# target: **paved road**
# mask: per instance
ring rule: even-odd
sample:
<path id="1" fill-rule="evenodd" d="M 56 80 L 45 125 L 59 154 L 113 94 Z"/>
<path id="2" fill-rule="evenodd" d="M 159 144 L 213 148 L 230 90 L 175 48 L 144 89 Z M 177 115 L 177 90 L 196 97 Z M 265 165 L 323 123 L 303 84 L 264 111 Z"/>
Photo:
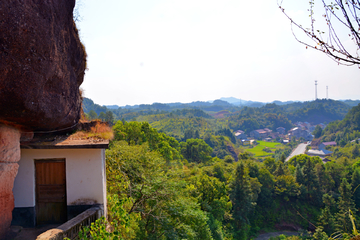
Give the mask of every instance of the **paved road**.
<path id="1" fill-rule="evenodd" d="M 292 157 L 300 154 L 304 154 L 306 150 L 306 146 L 310 144 L 307 143 L 300 143 L 293 151 L 288 158 L 287 157 L 285 161 L 287 161 L 291 159 Z"/>

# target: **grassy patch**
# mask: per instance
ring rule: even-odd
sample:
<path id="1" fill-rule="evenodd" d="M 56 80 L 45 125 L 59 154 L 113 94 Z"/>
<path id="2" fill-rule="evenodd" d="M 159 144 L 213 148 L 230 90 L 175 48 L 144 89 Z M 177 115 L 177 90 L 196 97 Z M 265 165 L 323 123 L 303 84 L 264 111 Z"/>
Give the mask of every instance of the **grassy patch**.
<path id="1" fill-rule="evenodd" d="M 277 148 L 277 146 L 281 146 L 281 145 L 280 143 L 272 142 L 258 141 L 256 141 L 260 144 L 256 146 L 260 146 L 272 148 Z"/>
<path id="2" fill-rule="evenodd" d="M 111 140 L 114 138 L 114 134 L 112 130 L 107 123 L 98 121 L 94 121 L 95 124 L 87 131 L 78 131 L 70 136 L 70 138 L 75 139 L 96 139 Z"/>
<path id="3" fill-rule="evenodd" d="M 252 148 L 247 149 L 247 151 L 252 153 L 256 156 L 254 157 L 263 157 L 270 156 L 274 154 L 275 150 L 281 147 L 281 144 L 279 143 L 269 142 L 261 141 L 257 141 L 259 144 L 256 146 Z M 267 148 L 272 151 L 270 152 L 266 152 L 262 150 L 265 148 Z"/>

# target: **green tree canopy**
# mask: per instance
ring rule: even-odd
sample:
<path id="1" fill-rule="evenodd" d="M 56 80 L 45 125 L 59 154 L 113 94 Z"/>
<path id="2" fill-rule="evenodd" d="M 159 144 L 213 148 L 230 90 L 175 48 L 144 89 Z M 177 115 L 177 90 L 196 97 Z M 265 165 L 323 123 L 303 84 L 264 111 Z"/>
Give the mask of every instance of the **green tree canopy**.
<path id="1" fill-rule="evenodd" d="M 318 124 L 315 128 L 315 131 L 314 129 L 313 134 L 315 138 L 319 138 L 322 134 L 322 129 Z"/>
<path id="2" fill-rule="evenodd" d="M 189 162 L 204 163 L 210 160 L 211 158 L 212 149 L 204 140 L 200 139 L 189 139 L 184 143 L 183 141 L 181 144 L 181 152 L 185 159 L 187 159 Z"/>
<path id="3" fill-rule="evenodd" d="M 95 111 L 93 110 L 91 110 L 91 112 L 90 110 L 88 114 L 89 120 L 92 120 L 97 119 L 98 116 L 97 115 Z"/>

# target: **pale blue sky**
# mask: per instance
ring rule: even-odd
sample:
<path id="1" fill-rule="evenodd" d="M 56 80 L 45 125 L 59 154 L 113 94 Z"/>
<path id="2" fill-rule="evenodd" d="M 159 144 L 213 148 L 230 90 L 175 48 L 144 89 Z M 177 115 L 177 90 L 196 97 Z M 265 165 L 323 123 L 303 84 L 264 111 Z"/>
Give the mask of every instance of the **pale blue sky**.
<path id="1" fill-rule="evenodd" d="M 88 67 L 82 87 L 87 97 L 102 105 L 126 105 L 179 102 L 204 101 L 218 99 L 222 97 L 234 97 L 252 101 L 295 100 L 314 100 L 314 80 L 318 80 L 318 98 L 326 98 L 326 86 L 329 86 L 329 97 L 333 99 L 360 99 L 360 68 L 340 66 L 321 53 L 307 49 L 296 41 L 292 35 L 289 22 L 278 8 L 276 0 L 241 1 L 235 0 L 81 0 L 79 10 L 82 20 L 77 23 L 82 41 L 88 54 Z M 292 16 L 306 16 L 306 0 L 303 6 L 290 5 Z"/>

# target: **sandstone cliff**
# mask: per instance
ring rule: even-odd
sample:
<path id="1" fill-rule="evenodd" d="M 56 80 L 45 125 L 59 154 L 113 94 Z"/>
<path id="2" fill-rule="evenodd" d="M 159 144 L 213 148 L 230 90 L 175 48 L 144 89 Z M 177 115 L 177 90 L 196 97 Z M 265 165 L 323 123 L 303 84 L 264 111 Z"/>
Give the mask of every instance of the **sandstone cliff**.
<path id="1" fill-rule="evenodd" d="M 78 36 L 77 30 L 73 21 L 73 9 L 75 4 L 75 0 L 52 0 L 44 1 L 34 0 L 30 1 L 16 0 L 12 1 L 0 0 L 0 111 L 0 122 L 6 123 L 11 122 L 36 130 L 52 130 L 71 126 L 75 124 L 80 117 L 81 100 L 79 94 L 79 87 L 82 82 L 86 65 L 86 54 Z"/>
<path id="2" fill-rule="evenodd" d="M 12 217 L 12 211 L 14 207 L 14 199 L 12 191 L 15 177 L 18 171 L 18 167 L 19 167 L 17 163 L 20 159 L 20 134 L 18 130 L 14 128 L 4 126 L 0 126 L 0 217 L 0 239 L 4 239 L 6 232 L 11 223 Z"/>
<path id="3" fill-rule="evenodd" d="M 2 239 L 11 222 L 11 215 L 14 204 L 12 189 L 17 170 L 20 157 L 20 140 L 21 130 L 32 131 L 42 131 L 62 129 L 72 126 L 77 123 L 80 117 L 81 99 L 79 92 L 79 87 L 83 80 L 86 63 L 86 54 L 83 46 L 80 41 L 76 27 L 73 21 L 73 10 L 76 0 L 32 0 L 28 1 L 20 0 L 0 0 L 0 217 L 0 239 Z"/>

